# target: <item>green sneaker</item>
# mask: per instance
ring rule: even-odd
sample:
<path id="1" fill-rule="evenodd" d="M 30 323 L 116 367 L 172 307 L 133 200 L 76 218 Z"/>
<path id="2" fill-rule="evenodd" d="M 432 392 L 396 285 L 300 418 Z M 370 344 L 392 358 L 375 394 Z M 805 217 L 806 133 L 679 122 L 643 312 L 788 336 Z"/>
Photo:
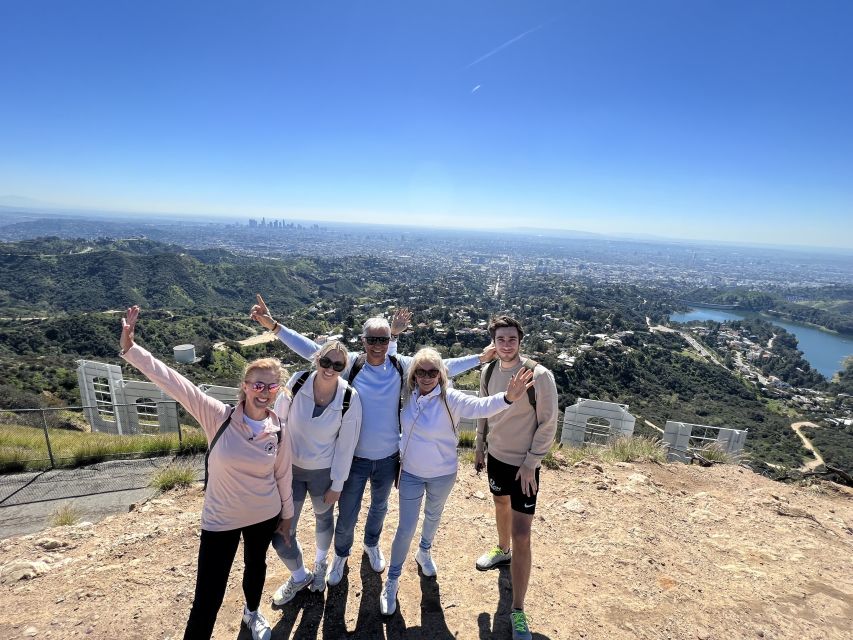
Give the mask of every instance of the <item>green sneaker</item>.
<path id="1" fill-rule="evenodd" d="M 512 636 L 513 640 L 532 640 L 532 635 L 529 629 L 527 615 L 521 610 L 515 609 L 511 611 L 512 631 Z"/>
<path id="2" fill-rule="evenodd" d="M 510 564 L 511 560 L 511 550 L 504 551 L 499 545 L 497 545 L 479 557 L 476 562 L 476 568 L 481 571 L 486 571 L 502 565 Z"/>

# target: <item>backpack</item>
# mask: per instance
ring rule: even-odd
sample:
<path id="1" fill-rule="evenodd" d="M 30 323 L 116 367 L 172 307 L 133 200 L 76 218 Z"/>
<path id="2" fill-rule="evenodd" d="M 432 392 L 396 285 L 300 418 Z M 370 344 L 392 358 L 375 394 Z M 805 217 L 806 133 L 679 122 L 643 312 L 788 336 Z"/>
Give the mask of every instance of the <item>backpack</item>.
<path id="1" fill-rule="evenodd" d="M 210 443 L 205 454 L 204 464 L 205 468 L 204 489 L 205 491 L 208 484 L 209 476 L 209 457 L 211 451 L 230 423 L 235 407 L 232 405 L 227 405 L 229 408 L 229 412 L 224 422 L 219 428 Z M 279 430 L 276 434 L 278 443 L 279 445 L 281 441 L 281 422 L 279 418 Z"/>
<path id="2" fill-rule="evenodd" d="M 484 388 L 488 395 L 488 385 L 492 375 L 495 366 L 498 361 L 495 359 L 486 366 L 483 372 L 485 379 Z M 536 411 L 536 402 L 535 387 L 531 386 L 527 390 L 528 399 L 531 406 Z M 523 367 L 528 369 L 533 372 L 538 364 L 530 358 L 526 358 L 523 364 Z"/>
<path id="3" fill-rule="evenodd" d="M 309 377 L 311 373 L 309 370 L 302 372 L 291 390 L 292 395 L 295 397 Z M 342 418 L 347 412 L 350 406 L 353 388 L 350 384 L 347 384 L 343 397 L 342 412 Z"/>

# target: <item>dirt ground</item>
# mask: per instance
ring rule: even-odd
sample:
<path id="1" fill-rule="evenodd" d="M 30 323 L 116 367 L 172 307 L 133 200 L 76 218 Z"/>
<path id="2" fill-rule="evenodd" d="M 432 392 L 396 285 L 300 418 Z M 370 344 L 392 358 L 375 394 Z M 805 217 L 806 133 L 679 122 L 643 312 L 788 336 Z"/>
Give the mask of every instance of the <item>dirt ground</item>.
<path id="1" fill-rule="evenodd" d="M 542 472 L 542 490 L 534 523 L 534 569 L 526 607 L 536 639 L 721 639 L 738 638 L 851 640 L 853 628 L 853 492 L 830 485 L 802 488 L 774 483 L 739 467 L 580 463 L 573 468 Z M 198 487 L 165 494 L 98 523 L 57 528 L 0 541 L 0 638 L 181 638 L 192 598 L 202 493 Z M 303 593 L 282 609 L 273 609 L 269 597 L 288 574 L 271 549 L 263 610 L 273 625 L 273 638 L 509 638 L 510 571 L 474 571 L 474 559 L 495 541 L 492 508 L 485 478 L 464 467 L 449 502 L 434 547 L 439 579 L 420 578 L 411 555 L 404 568 L 397 614 L 385 620 L 379 612 L 380 579 L 357 547 L 343 583 L 320 594 Z M 215 639 L 251 638 L 239 625 L 242 602 L 239 565 L 234 568 L 215 632 Z M 396 501 L 393 497 L 381 545 L 387 558 L 397 518 Z M 307 558 L 313 556 L 310 509 L 299 526 Z"/>

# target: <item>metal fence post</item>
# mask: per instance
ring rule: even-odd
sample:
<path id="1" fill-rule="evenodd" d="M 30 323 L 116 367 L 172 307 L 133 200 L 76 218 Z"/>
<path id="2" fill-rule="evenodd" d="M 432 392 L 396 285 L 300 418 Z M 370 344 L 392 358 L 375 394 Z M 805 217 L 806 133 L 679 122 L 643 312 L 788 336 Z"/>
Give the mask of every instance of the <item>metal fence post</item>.
<path id="1" fill-rule="evenodd" d="M 51 464 L 51 468 L 56 468 L 54 457 L 52 450 L 46 418 L 45 411 L 44 409 L 41 409 L 41 413 L 43 425 L 44 435 L 45 435 L 47 448 L 50 459 Z"/>
<path id="2" fill-rule="evenodd" d="M 179 419 L 178 424 L 178 433 L 179 449 L 181 448 L 182 442 L 182 426 Z"/>

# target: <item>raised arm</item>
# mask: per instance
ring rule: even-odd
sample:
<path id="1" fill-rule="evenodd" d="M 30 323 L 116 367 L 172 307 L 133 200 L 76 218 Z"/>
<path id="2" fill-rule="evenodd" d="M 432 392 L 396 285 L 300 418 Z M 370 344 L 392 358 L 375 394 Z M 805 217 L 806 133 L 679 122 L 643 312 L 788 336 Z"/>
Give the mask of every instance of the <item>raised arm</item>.
<path id="1" fill-rule="evenodd" d="M 458 358 L 444 359 L 443 361 L 448 370 L 449 377 L 454 377 L 479 365 L 491 361 L 496 356 L 496 350 L 493 343 L 491 343 L 485 347 L 481 353 Z"/>
<path id="2" fill-rule="evenodd" d="M 321 345 L 274 320 L 265 302 L 260 294 L 256 294 L 257 303 L 250 310 L 250 317 L 267 330 L 274 332 L 277 338 L 298 355 L 310 361 Z"/>
<path id="3" fill-rule="evenodd" d="M 122 318 L 122 330 L 120 339 L 121 357 L 134 366 L 159 388 L 182 405 L 202 426 L 209 442 L 225 418 L 229 410 L 224 403 L 204 393 L 194 384 L 182 375 L 157 359 L 149 352 L 135 343 L 135 330 L 140 310 L 138 306 L 128 308 L 126 316 Z"/>
<path id="4" fill-rule="evenodd" d="M 528 388 L 533 385 L 533 372 L 528 369 L 520 369 L 509 381 L 506 392 L 500 392 L 490 396 L 479 397 L 466 394 L 456 391 L 452 394 L 456 405 L 455 410 L 460 418 L 487 418 L 495 415 L 507 409 L 514 402 L 522 398 Z"/>

